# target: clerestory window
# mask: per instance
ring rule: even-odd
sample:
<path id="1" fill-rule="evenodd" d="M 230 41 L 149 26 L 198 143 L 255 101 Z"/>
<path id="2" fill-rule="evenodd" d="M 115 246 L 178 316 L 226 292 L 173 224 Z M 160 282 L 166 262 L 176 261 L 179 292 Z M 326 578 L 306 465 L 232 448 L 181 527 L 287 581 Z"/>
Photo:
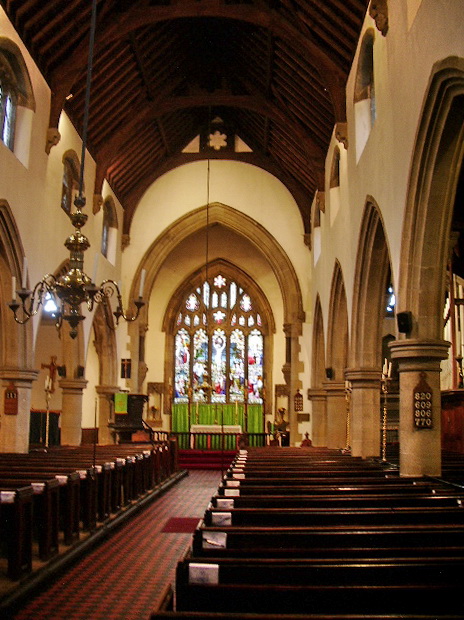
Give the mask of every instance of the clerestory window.
<path id="1" fill-rule="evenodd" d="M 14 136 L 16 113 L 18 94 L 15 88 L 13 79 L 5 67 L 4 68 L 0 62 L 0 140 L 12 151 L 14 147 Z"/>

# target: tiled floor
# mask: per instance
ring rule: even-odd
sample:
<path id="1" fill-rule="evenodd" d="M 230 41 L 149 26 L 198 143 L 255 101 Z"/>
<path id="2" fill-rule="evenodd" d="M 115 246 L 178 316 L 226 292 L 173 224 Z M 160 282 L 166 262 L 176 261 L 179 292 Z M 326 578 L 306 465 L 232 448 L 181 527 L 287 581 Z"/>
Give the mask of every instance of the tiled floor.
<path id="1" fill-rule="evenodd" d="M 16 620 L 130 620 L 147 620 L 160 601 L 166 586 L 170 583 L 174 584 L 176 564 L 191 544 L 192 533 L 161 532 L 171 517 L 201 518 L 211 497 L 220 483 L 221 475 L 219 471 L 195 470 L 119 529 L 65 573 L 59 577 L 40 595 L 29 602 L 12 617 Z"/>

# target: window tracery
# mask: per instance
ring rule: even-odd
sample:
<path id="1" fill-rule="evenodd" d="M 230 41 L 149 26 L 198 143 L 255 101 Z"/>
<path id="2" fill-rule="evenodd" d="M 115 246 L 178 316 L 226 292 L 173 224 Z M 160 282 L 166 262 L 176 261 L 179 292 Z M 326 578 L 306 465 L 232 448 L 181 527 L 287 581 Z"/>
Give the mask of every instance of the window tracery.
<path id="1" fill-rule="evenodd" d="M 219 273 L 186 293 L 183 298 L 178 311 L 174 336 L 174 403 L 188 402 L 189 398 L 194 402 L 221 403 L 247 402 L 254 404 L 262 404 L 264 365 L 264 340 L 265 328 L 257 303 L 240 284 Z"/>

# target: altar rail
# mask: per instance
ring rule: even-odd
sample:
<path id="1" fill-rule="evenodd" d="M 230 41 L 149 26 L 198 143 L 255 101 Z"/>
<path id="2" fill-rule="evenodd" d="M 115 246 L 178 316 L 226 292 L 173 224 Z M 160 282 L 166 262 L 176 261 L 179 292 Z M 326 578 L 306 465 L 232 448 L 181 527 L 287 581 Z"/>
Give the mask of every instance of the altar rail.
<path id="1" fill-rule="evenodd" d="M 169 434 L 177 438 L 178 448 L 184 450 L 188 449 L 215 450 L 235 450 L 241 448 L 240 444 L 244 439 L 250 447 L 263 447 L 269 445 L 273 435 L 266 433 L 240 433 L 236 434 L 232 433 L 210 432 L 195 433 L 187 432 L 173 432 Z"/>

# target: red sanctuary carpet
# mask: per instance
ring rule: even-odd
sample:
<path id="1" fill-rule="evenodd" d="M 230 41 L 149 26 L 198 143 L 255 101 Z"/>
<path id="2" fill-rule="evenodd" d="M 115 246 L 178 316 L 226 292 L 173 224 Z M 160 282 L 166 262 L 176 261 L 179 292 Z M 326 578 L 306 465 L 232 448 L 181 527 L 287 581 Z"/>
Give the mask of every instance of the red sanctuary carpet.
<path id="1" fill-rule="evenodd" d="M 49 586 L 42 586 L 42 592 L 23 606 L 16 614 L 8 616 L 2 615 L 2 620 L 93 620 L 148 620 L 151 612 L 158 607 L 166 586 L 174 582 L 176 565 L 190 545 L 194 528 L 203 515 L 209 501 L 220 483 L 221 472 L 211 470 L 197 470 L 192 472 L 150 505 L 130 520 L 97 547 L 88 553 L 66 572 L 55 578 Z"/>

